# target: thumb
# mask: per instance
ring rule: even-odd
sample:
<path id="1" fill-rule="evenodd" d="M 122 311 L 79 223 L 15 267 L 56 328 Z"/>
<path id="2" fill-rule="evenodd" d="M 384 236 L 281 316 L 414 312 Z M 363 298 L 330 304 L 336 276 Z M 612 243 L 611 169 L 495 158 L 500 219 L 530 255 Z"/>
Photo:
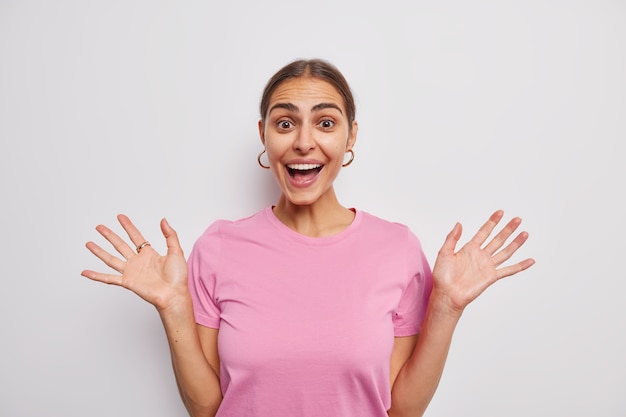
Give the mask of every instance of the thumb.
<path id="1" fill-rule="evenodd" d="M 160 226 L 163 234 L 166 240 L 167 250 L 167 255 L 177 255 L 184 256 L 176 231 L 171 227 L 164 217 L 161 221 Z"/>
<path id="2" fill-rule="evenodd" d="M 453 228 L 448 234 L 439 252 L 440 255 L 449 256 L 454 254 L 456 246 L 461 236 L 462 232 L 462 227 L 461 223 L 457 222 Z"/>

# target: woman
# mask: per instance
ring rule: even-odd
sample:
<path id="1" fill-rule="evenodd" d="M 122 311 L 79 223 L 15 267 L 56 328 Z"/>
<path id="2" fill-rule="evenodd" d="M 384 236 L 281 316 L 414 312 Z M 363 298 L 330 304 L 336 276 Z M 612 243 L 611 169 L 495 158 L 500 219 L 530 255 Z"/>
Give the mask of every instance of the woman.
<path id="1" fill-rule="evenodd" d="M 117 258 L 90 241 L 86 248 L 121 275 L 82 271 L 90 279 L 126 287 L 157 307 L 168 338 L 174 371 L 182 399 L 191 416 L 422 416 L 438 385 L 456 324 L 466 306 L 495 281 L 526 269 L 535 263 L 532 259 L 501 267 L 529 237 L 524 231 L 505 245 L 522 221 L 514 217 L 492 239 L 488 239 L 504 215 L 497 210 L 466 245 L 454 252 L 461 235 L 461 224 L 454 225 L 438 255 L 432 273 L 417 239 L 405 226 L 388 222 L 364 212 L 341 206 L 332 185 L 340 170 L 352 162 L 358 127 L 352 94 L 342 74 L 333 65 L 321 60 L 298 60 L 280 69 L 267 84 L 261 102 L 260 136 L 264 149 L 257 161 L 273 173 L 282 191 L 277 204 L 239 221 L 217 221 L 199 238 L 186 262 L 174 229 L 164 219 L 160 225 L 168 247 L 166 256 L 158 255 L 126 216 L 118 216 L 135 249 L 105 226 L 96 227 L 124 259 Z"/>

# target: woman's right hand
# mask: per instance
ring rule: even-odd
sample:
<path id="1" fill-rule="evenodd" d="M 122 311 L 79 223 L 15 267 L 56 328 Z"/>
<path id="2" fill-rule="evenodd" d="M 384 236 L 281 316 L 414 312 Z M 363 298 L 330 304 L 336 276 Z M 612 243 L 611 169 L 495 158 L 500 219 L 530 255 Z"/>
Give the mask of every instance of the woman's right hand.
<path id="1" fill-rule="evenodd" d="M 189 294 L 187 284 L 187 265 L 175 230 L 163 219 L 160 224 L 167 246 L 167 254 L 163 256 L 159 255 L 146 241 L 140 232 L 126 215 L 118 215 L 118 220 L 128 235 L 135 248 L 131 247 L 115 233 L 104 225 L 100 225 L 95 228 L 113 247 L 121 255 L 122 259 L 111 254 L 93 242 L 89 242 L 85 245 L 93 254 L 121 275 L 85 270 L 80 274 L 90 279 L 108 284 L 116 285 L 129 289 L 156 307 L 159 312 L 164 312 L 179 300 L 189 300 Z M 146 245 L 139 249 L 142 244 Z"/>

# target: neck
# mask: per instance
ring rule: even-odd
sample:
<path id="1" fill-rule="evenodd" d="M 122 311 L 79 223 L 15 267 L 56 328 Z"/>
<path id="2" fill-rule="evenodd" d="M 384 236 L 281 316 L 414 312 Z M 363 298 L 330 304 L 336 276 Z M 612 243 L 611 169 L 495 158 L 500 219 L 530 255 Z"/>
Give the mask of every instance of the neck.
<path id="1" fill-rule="evenodd" d="M 278 204 L 274 207 L 273 211 L 276 217 L 289 228 L 303 235 L 313 237 L 321 237 L 333 235 L 341 232 L 351 224 L 354 218 L 355 212 L 344 207 L 339 203 L 333 190 L 332 190 L 323 197 L 311 204 L 305 205 L 298 205 L 294 204 L 287 199 L 283 193 L 280 198 Z"/>

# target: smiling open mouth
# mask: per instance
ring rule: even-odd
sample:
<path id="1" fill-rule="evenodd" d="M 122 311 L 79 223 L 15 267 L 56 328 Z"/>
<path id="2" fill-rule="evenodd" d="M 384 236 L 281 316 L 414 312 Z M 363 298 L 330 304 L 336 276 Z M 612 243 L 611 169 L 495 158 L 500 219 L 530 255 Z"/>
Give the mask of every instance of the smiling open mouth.
<path id="1" fill-rule="evenodd" d="M 316 176 L 320 172 L 323 167 L 323 164 L 290 164 L 286 166 L 289 175 L 293 178 L 297 178 L 301 179 L 308 178 L 312 178 Z"/>

